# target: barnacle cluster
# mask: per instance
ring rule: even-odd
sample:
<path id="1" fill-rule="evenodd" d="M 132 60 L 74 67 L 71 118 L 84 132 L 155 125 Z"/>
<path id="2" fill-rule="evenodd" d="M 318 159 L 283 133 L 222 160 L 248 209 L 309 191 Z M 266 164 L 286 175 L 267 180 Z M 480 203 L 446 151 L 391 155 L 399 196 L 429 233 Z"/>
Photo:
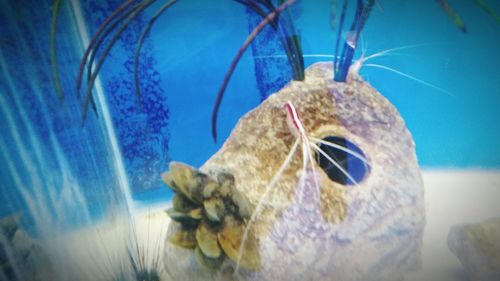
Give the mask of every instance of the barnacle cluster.
<path id="1" fill-rule="evenodd" d="M 235 181 L 233 175 L 226 173 L 220 173 L 216 180 L 190 166 L 176 162 L 172 162 L 168 173 L 162 175 L 164 181 L 175 193 L 173 200 L 173 207 L 166 212 L 171 219 L 180 224 L 180 229 L 169 237 L 169 241 L 176 246 L 194 250 L 195 256 L 199 264 L 212 270 L 219 269 L 226 256 L 235 263 L 239 262 L 241 268 L 254 271 L 260 269 L 260 255 L 257 240 L 250 230 L 244 243 L 242 243 L 247 221 L 251 215 L 251 205 L 245 196 L 235 188 Z M 239 257 L 241 249 L 243 254 Z"/>

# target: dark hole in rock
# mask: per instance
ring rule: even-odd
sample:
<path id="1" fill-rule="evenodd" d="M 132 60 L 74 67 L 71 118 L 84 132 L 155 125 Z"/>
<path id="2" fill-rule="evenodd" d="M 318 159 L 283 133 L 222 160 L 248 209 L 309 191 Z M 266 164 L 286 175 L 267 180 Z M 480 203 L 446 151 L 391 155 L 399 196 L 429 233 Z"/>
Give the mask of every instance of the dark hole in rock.
<path id="1" fill-rule="evenodd" d="M 337 167 L 325 156 L 318 152 L 316 154 L 316 160 L 319 165 L 325 172 L 331 180 L 344 185 L 351 185 L 361 182 L 369 172 L 370 167 L 357 157 L 340 149 L 332 147 L 328 145 L 320 143 L 319 146 L 323 151 L 339 164 L 355 182 L 354 182 L 343 172 Z M 353 143 L 342 137 L 332 136 L 323 137 L 323 141 L 335 144 L 355 152 L 356 153 L 366 159 L 365 155 L 361 149 Z"/>

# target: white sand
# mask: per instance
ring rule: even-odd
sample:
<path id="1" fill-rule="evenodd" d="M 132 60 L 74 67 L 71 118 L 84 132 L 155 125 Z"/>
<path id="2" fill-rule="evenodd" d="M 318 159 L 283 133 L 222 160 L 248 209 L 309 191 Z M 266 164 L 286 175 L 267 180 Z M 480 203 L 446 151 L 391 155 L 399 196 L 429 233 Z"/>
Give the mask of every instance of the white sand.
<path id="1" fill-rule="evenodd" d="M 133 273 L 128 252 L 133 255 L 136 261 L 147 268 L 151 268 L 155 258 L 160 260 L 158 265 L 160 276 L 164 276 L 162 280 L 171 280 L 166 275 L 161 262 L 163 255 L 163 244 L 165 240 L 165 235 L 170 219 L 163 210 L 169 206 L 165 204 L 161 207 L 143 209 L 137 212 L 136 220 L 133 222 L 125 216 L 120 215 L 110 216 L 98 224 L 53 238 L 42 242 L 51 260 L 56 273 L 56 277 L 44 278 L 48 280 L 132 280 Z"/>
<path id="2" fill-rule="evenodd" d="M 426 212 L 427 222 L 423 240 L 423 267 L 421 271 L 409 274 L 406 279 L 414 281 L 437 280 L 443 281 L 452 280 L 467 280 L 459 260 L 448 250 L 447 243 L 448 231 L 452 225 L 466 223 L 476 223 L 492 217 L 500 217 L 500 171 L 467 170 L 463 171 L 437 171 L 424 171 L 423 176 L 425 187 Z"/>
<path id="3" fill-rule="evenodd" d="M 426 201 L 427 223 L 424 235 L 423 256 L 423 269 L 409 274 L 405 280 L 443 280 L 466 280 L 461 265 L 458 260 L 448 249 L 446 241 L 449 229 L 454 224 L 478 222 L 493 217 L 500 217 L 500 171 L 484 171 L 478 170 L 452 171 L 423 171 L 423 175 L 426 191 L 425 199 Z M 61 240 L 67 250 L 73 257 L 65 262 L 78 261 L 79 271 L 91 276 L 91 272 L 97 273 L 105 268 L 111 271 L 118 270 L 120 264 L 105 260 L 121 260 L 117 257 L 127 257 L 125 247 L 127 239 L 126 222 L 114 219 L 89 229 L 79 231 Z M 135 223 L 139 244 L 139 248 L 143 248 L 142 252 L 149 256 L 149 260 L 159 251 L 161 258 L 165 232 L 170 220 L 165 213 L 166 202 L 155 206 L 138 206 L 137 219 Z"/>

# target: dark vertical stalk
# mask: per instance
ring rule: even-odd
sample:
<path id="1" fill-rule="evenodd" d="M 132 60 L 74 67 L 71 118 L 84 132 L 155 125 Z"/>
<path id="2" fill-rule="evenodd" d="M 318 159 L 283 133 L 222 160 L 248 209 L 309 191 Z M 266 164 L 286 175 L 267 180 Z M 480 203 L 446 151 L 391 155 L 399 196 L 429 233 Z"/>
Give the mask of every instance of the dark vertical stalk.
<path id="1" fill-rule="evenodd" d="M 288 45 L 291 50 L 291 57 L 289 57 L 290 62 L 293 70 L 293 79 L 298 81 L 302 81 L 305 79 L 304 70 L 304 63 L 299 37 L 296 32 L 292 19 L 291 15 L 290 10 L 285 10 L 281 20 L 285 23 L 282 25 L 283 27 L 285 38 L 285 44 Z M 280 4 L 285 1 L 280 0 Z"/>
<path id="2" fill-rule="evenodd" d="M 138 71 L 139 59 L 140 51 L 144 42 L 144 41 L 152 26 L 159 16 L 161 16 L 163 13 L 165 11 L 178 1 L 176 0 L 171 0 L 162 6 L 161 6 L 153 16 L 148 22 L 141 32 L 134 54 L 134 77 L 135 93 L 138 103 L 140 109 L 141 107 L 141 98 L 139 78 Z"/>
<path id="3" fill-rule="evenodd" d="M 299 38 L 296 33 L 289 11 L 285 11 L 281 18 L 278 16 L 269 24 L 279 33 L 278 37 L 284 49 L 292 70 L 292 79 L 301 81 L 304 80 L 304 63 Z M 246 6 L 264 18 L 269 13 L 275 10 L 275 7 L 270 0 L 234 0 Z M 279 3 L 283 5 L 284 0 L 280 0 Z"/>
<path id="4" fill-rule="evenodd" d="M 355 18 L 351 26 L 351 30 L 348 32 L 354 32 L 352 39 L 348 38 L 345 40 L 344 45 L 340 59 L 340 63 L 336 64 L 334 74 L 334 80 L 338 82 L 345 82 L 347 77 L 348 73 L 355 51 L 361 32 L 364 26 L 374 4 L 374 0 L 368 0 L 368 2 L 365 6 L 364 0 L 358 0 L 357 5 L 356 11 Z"/>
<path id="5" fill-rule="evenodd" d="M 117 16 L 124 10 L 133 3 L 133 0 L 127 0 L 107 18 L 105 20 L 99 27 L 90 42 L 86 49 L 84 54 L 80 62 L 76 86 L 77 84 L 77 92 L 78 97 L 81 88 L 81 84 L 83 75 L 83 71 L 89 55 L 94 48 L 94 46 L 99 38 L 101 37 L 101 33 L 106 30 L 110 22 L 114 20 L 116 16 Z"/>
<path id="6" fill-rule="evenodd" d="M 475 3 L 479 6 L 494 19 L 498 23 L 500 23 L 500 17 L 487 3 L 483 0 L 475 0 Z"/>
<path id="7" fill-rule="evenodd" d="M 77 78 L 77 98 L 80 98 L 81 83 L 83 78 L 84 70 L 86 64 L 88 59 L 88 67 L 87 80 L 90 80 L 92 67 L 95 56 L 99 48 L 107 35 L 114 30 L 117 25 L 131 13 L 135 10 L 135 7 L 123 14 L 115 21 L 114 21 L 117 16 L 123 11 L 127 9 L 133 2 L 133 0 L 129 0 L 123 4 L 108 17 L 101 25 L 98 29 L 96 33 L 92 38 L 88 46 L 80 63 Z M 92 108 L 97 116 L 97 110 L 95 102 L 92 95 L 90 95 L 90 101 Z"/>
<path id="8" fill-rule="evenodd" d="M 340 40 L 342 36 L 343 24 L 344 26 L 345 19 L 345 15 L 347 10 L 347 6 L 348 0 L 344 0 L 342 7 L 341 15 L 338 28 L 336 41 L 335 46 L 335 51 L 334 56 L 335 54 L 334 63 L 334 74 L 338 72 L 338 62 L 339 52 Z"/>
<path id="9" fill-rule="evenodd" d="M 60 84 L 60 80 L 56 57 L 56 35 L 57 19 L 59 15 L 62 2 L 62 0 L 54 0 L 52 8 L 53 9 L 52 14 L 51 24 L 50 31 L 50 58 L 52 70 L 53 81 L 55 90 L 60 100 L 64 100 L 64 95 Z"/>
<path id="10" fill-rule="evenodd" d="M 87 81 L 91 80 L 92 72 L 92 68 L 99 49 L 108 35 L 115 30 L 118 25 L 122 22 L 128 18 L 135 12 L 143 7 L 143 3 L 139 3 L 118 17 L 114 22 L 110 23 L 109 28 L 105 29 L 101 35 L 97 39 L 96 43 L 91 51 L 90 56 L 87 63 Z"/>
<path id="11" fill-rule="evenodd" d="M 88 79 L 84 100 L 82 114 L 82 127 L 86 119 L 87 114 L 89 105 L 92 95 L 92 87 L 103 64 L 105 59 L 116 42 L 125 29 L 129 26 L 130 22 L 134 19 L 144 10 L 152 4 L 156 0 L 145 0 L 139 4 L 139 7 L 135 8 L 131 14 L 127 18 L 123 24 L 120 28 L 111 39 L 109 43 L 103 52 L 99 60 L 96 65 L 94 72 L 92 72 L 90 79 Z"/>
<path id="12" fill-rule="evenodd" d="M 212 113 L 212 134 L 214 141 L 216 141 L 217 135 L 217 116 L 218 112 L 225 90 L 234 71 L 239 61 L 246 50 L 251 43 L 259 33 L 263 30 L 265 26 L 271 22 L 284 10 L 297 0 L 289 0 L 277 7 L 274 11 L 270 13 L 254 28 L 238 51 L 231 64 L 226 74 L 219 90 L 217 96 Z"/>

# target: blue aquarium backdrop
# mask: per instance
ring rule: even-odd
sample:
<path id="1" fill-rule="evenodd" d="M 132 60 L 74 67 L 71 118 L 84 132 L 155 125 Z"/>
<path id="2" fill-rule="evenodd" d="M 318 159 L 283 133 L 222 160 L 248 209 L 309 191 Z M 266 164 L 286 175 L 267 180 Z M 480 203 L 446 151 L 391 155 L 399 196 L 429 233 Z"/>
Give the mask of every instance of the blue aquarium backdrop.
<path id="1" fill-rule="evenodd" d="M 114 0 L 16 0 L 1 0 L 0 5 L 0 191 L 0 216 L 23 212 L 22 222 L 36 232 L 83 225 L 98 219 L 114 207 L 130 211 L 136 201 L 147 204 L 169 199 L 169 194 L 160 177 L 173 159 L 198 167 L 219 149 L 240 117 L 290 81 L 293 74 L 282 46 L 270 27 L 266 27 L 244 54 L 229 83 L 219 112 L 217 141 L 212 140 L 211 115 L 217 93 L 228 68 L 242 43 L 261 18 L 236 0 L 180 0 L 158 17 L 145 38 L 139 57 L 138 76 L 142 97 L 140 107 L 134 94 L 134 53 L 142 31 L 163 2 L 154 3 L 129 24 L 107 55 L 92 90 L 94 109 L 89 109 L 86 120 L 82 123 L 82 106 L 86 85 L 78 92 L 76 86 L 80 61 L 92 36 L 103 22 L 124 1 Z M 460 29 L 437 1 L 381 0 L 376 2 L 360 38 L 355 58 L 397 48 L 386 55 L 371 59 L 361 70 L 361 75 L 399 110 L 415 140 L 419 164 L 424 169 L 500 169 L 500 69 L 500 25 L 498 17 L 487 12 L 500 13 L 500 1 L 488 1 L 489 11 L 472 0 L 448 0 L 466 25 Z M 340 13 L 332 8 L 332 1 L 298 1 L 288 11 L 300 40 L 306 67 L 318 61 L 332 60 L 338 28 L 333 20 Z M 96 52 L 96 61 L 106 52 L 103 47 Z M 112 36 L 103 39 L 102 46 L 112 43 Z"/>

